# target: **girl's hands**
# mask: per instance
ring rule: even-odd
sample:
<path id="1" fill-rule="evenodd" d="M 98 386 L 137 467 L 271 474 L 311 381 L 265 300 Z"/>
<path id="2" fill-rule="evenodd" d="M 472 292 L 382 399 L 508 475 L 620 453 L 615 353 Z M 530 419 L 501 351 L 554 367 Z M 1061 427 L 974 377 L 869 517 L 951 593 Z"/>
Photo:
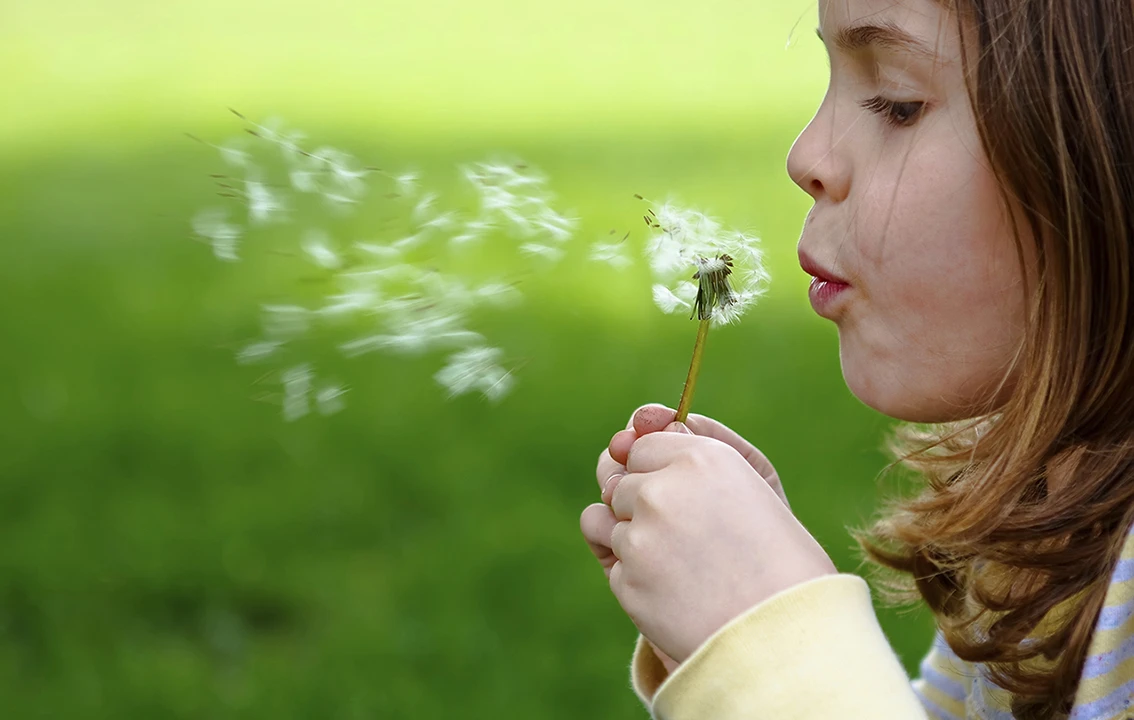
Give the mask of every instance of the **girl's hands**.
<path id="1" fill-rule="evenodd" d="M 691 414 L 686 425 L 672 423 L 674 411 L 656 404 L 638 409 L 627 429 L 615 435 L 600 457 L 596 473 L 604 503 L 587 507 L 580 520 L 584 536 L 603 566 L 615 596 L 670 671 L 726 623 L 772 595 L 813 578 L 838 572 L 826 554 L 792 514 L 774 469 L 761 452 L 720 423 Z"/>

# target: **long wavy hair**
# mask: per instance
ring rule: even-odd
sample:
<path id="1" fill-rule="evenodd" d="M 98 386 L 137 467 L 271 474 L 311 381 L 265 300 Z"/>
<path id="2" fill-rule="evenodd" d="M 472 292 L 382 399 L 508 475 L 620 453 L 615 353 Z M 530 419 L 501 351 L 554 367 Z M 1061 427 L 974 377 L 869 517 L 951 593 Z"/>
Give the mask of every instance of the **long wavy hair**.
<path id="1" fill-rule="evenodd" d="M 898 573 L 883 573 L 889 599 L 925 599 L 950 647 L 963 660 L 984 663 L 990 680 L 1012 693 L 1012 713 L 1020 720 L 1059 718 L 1070 710 L 1094 627 L 1134 514 L 1134 53 L 1134 4 L 1129 0 L 954 0 L 970 97 L 985 150 L 1009 206 L 1018 209 L 1015 235 L 1021 264 L 1033 257 L 1035 280 L 1026 287 L 1027 326 L 1009 374 L 1014 378 L 1009 398 L 969 420 L 933 426 L 901 425 L 892 438 L 893 465 L 912 469 L 925 481 L 919 493 L 889 502 L 879 520 L 854 534 L 869 560 Z"/>

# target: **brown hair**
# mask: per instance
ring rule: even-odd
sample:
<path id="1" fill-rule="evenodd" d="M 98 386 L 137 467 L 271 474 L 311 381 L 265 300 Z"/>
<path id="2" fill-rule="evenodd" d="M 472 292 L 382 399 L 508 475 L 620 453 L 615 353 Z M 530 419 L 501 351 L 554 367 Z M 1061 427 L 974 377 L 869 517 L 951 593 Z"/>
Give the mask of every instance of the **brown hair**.
<path id="1" fill-rule="evenodd" d="M 1134 515 L 1134 120 L 1134 4 L 1128 0 L 955 0 L 971 97 L 983 145 L 1010 207 L 1017 209 L 1016 241 L 1021 263 L 1033 256 L 1035 282 L 1026 287 L 1028 314 L 1025 337 L 1009 373 L 1014 379 L 1008 399 L 971 420 L 930 427 L 907 425 L 898 429 L 891 445 L 897 464 L 917 471 L 926 481 L 918 496 L 892 502 L 871 529 L 854 531 L 869 560 L 899 572 L 886 586 L 890 598 L 922 597 L 933 611 L 946 641 L 962 660 L 985 663 L 990 680 L 1013 694 L 1012 712 L 1019 720 L 1059 717 L 1070 710 L 1094 626 Z"/>

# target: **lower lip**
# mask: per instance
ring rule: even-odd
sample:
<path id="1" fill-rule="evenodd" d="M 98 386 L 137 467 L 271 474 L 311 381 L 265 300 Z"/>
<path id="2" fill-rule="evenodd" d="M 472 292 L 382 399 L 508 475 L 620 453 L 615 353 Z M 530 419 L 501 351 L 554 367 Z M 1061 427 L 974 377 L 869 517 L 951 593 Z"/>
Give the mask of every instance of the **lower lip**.
<path id="1" fill-rule="evenodd" d="M 848 284 L 830 281 L 816 277 L 812 280 L 809 290 L 809 299 L 814 310 L 820 315 L 824 316 L 829 313 L 836 300 L 850 287 Z"/>

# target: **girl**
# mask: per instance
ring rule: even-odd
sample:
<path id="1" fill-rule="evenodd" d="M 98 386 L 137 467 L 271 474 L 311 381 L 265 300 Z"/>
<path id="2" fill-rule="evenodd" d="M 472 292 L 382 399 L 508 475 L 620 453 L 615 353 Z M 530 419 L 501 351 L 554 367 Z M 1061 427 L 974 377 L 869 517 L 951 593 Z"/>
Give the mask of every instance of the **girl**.
<path id="1" fill-rule="evenodd" d="M 790 177 L 815 200 L 798 245 L 801 264 L 814 278 L 810 297 L 817 312 L 838 325 L 843 376 L 853 393 L 872 408 L 909 423 L 896 437 L 897 459 L 926 478 L 920 496 L 893 503 L 873 527 L 855 534 L 865 553 L 928 603 L 939 625 L 936 640 L 911 684 L 880 630 L 864 580 L 840 572 L 793 516 L 774 469 L 757 449 L 717 422 L 694 415 L 682 426 L 660 405 L 640 409 L 599 458 L 597 475 L 604 501 L 583 511 L 581 529 L 609 576 L 611 589 L 642 634 L 632 660 L 632 686 L 656 719 L 823 718 L 1070 718 L 1085 720 L 1134 717 L 1134 219 L 1134 4 L 1127 0 L 819 0 L 819 34 L 831 58 L 829 92 L 787 158 Z"/>

